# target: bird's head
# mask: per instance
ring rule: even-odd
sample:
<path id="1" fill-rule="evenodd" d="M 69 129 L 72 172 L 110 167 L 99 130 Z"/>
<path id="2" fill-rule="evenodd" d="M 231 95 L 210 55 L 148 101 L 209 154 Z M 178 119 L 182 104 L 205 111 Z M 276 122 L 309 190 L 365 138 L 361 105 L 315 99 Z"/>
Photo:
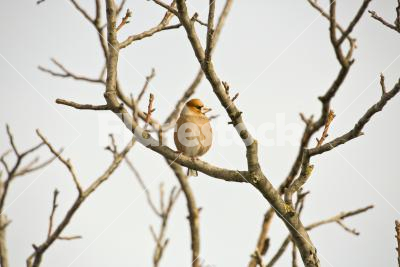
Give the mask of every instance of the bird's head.
<path id="1" fill-rule="evenodd" d="M 212 108 L 205 107 L 203 103 L 200 99 L 190 99 L 185 105 L 185 109 L 187 109 L 190 113 L 199 114 L 203 114 L 203 115 L 212 110 L 210 109 Z"/>

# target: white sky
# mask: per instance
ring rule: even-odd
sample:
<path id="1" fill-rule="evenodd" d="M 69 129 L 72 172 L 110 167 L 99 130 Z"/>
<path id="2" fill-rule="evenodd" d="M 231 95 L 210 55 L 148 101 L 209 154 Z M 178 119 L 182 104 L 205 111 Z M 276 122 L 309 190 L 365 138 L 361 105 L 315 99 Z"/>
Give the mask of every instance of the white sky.
<path id="1" fill-rule="evenodd" d="M 26 148 L 38 142 L 34 130 L 39 127 L 56 147 L 66 147 L 65 155 L 71 158 L 77 169 L 82 184 L 87 185 L 101 173 L 112 160 L 102 143 L 109 133 L 100 129 L 99 113 L 74 110 L 54 104 L 55 98 L 63 98 L 83 103 L 103 103 L 102 88 L 91 84 L 53 78 L 37 70 L 38 65 L 53 67 L 49 59 L 53 56 L 74 72 L 96 77 L 104 62 L 95 31 L 66 0 L 57 1 L 49 0 L 39 6 L 33 1 L 5 1 L 0 11 L 0 66 L 1 72 L 0 125 L 0 152 L 8 149 L 4 123 L 10 123 L 19 147 Z M 243 110 L 245 121 L 259 133 L 261 125 L 277 123 L 283 115 L 287 124 L 301 125 L 298 112 L 319 116 L 320 104 L 317 99 L 328 87 L 339 69 L 329 42 L 328 23 L 305 1 L 255 1 L 235 1 L 215 53 L 215 65 L 221 79 L 229 82 L 232 92 L 241 92 L 236 104 Z M 324 266 L 396 266 L 394 220 L 400 218 L 399 176 L 398 167 L 400 98 L 396 97 L 383 111 L 373 118 L 364 131 L 366 135 L 314 159 L 315 170 L 305 189 L 311 191 L 303 215 L 304 224 L 374 203 L 375 209 L 365 214 L 346 220 L 346 224 L 361 231 L 360 237 L 352 236 L 336 225 L 324 226 L 310 233 Z M 159 221 L 149 208 L 138 184 L 124 164 L 81 208 L 63 234 L 83 235 L 84 239 L 71 242 L 58 241 L 45 255 L 43 266 L 150 266 L 154 244 L 149 229 L 149 223 L 157 226 Z M 249 185 L 220 182 L 202 174 L 191 181 L 201 213 L 201 258 L 210 266 L 246 266 L 255 245 L 263 215 L 268 206 L 264 198 Z M 388 89 L 399 79 L 400 59 L 400 36 L 365 15 L 353 34 L 357 39 L 356 61 L 346 81 L 332 104 L 337 115 L 330 132 L 330 138 L 340 135 L 352 127 L 356 121 L 380 96 L 379 73 L 384 71 Z M 121 52 L 119 75 L 126 91 L 137 93 L 153 66 L 157 74 L 150 90 L 156 97 L 156 118 L 164 119 L 197 72 L 198 65 L 183 29 L 166 32 L 132 45 Z M 55 163 L 43 170 L 14 182 L 7 200 L 7 214 L 13 222 L 8 229 L 9 248 L 12 266 L 22 266 L 32 250 L 31 243 L 41 243 L 46 236 L 53 188 L 61 190 L 57 220 L 65 212 L 75 197 L 73 183 L 61 164 Z M 185 202 L 182 197 L 173 213 L 167 235 L 171 239 L 161 266 L 190 267 L 190 244 Z M 178 182 L 161 157 L 137 145 L 129 154 L 156 198 L 158 185 L 162 181 L 170 188 Z M 259 150 L 263 169 L 275 186 L 287 175 L 298 148 L 286 141 L 283 145 L 261 146 Z M 135 12 L 130 23 L 119 32 L 121 40 L 128 35 L 145 30 L 159 22 L 164 11 L 150 1 L 129 0 L 127 6 Z M 224 143 L 222 138 L 203 159 L 216 165 L 236 169 L 245 169 L 244 148 L 240 142 Z M 221 115 L 213 124 L 215 132 L 235 136 L 226 116 L 207 82 L 203 81 L 195 94 Z M 271 231 L 271 247 L 266 257 L 274 253 L 288 232 L 283 224 L 275 218 Z M 346 25 L 362 1 L 338 1 L 339 22 Z M 369 7 L 390 21 L 394 20 L 396 1 L 374 1 Z M 205 1 L 191 0 L 190 4 L 205 18 L 207 11 Z M 262 140 L 280 137 L 276 129 L 256 136 Z M 277 266 L 288 266 L 290 258 L 288 252 Z M 92 2 L 81 1 L 93 15 Z M 46 159 L 50 154 L 43 148 L 41 155 Z"/>

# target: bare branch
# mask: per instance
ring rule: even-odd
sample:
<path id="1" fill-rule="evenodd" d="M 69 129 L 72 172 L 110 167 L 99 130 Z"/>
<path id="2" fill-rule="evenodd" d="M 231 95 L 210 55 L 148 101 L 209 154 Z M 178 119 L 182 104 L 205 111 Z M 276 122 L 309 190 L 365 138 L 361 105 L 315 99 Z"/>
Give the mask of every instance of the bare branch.
<path id="1" fill-rule="evenodd" d="M 274 215 L 274 209 L 272 208 L 265 213 L 263 221 L 261 227 L 261 229 L 257 243 L 255 251 L 260 251 L 261 255 L 265 256 L 267 251 L 268 251 L 270 240 L 267 236 L 268 233 L 272 222 L 272 219 Z M 249 267 L 256 267 L 257 265 L 257 261 L 256 261 L 253 256 L 249 264 Z"/>
<path id="2" fill-rule="evenodd" d="M 0 214 L 0 266 L 5 267 L 10 267 L 9 262 L 7 244 L 6 232 L 6 228 L 10 223 L 11 221 L 8 220 L 4 214 Z"/>
<path id="3" fill-rule="evenodd" d="M 398 263 L 400 267 L 400 221 L 395 221 L 395 229 L 396 235 L 397 247 Z"/>
<path id="4" fill-rule="evenodd" d="M 54 156 L 43 162 L 35 165 L 35 163 L 37 163 L 39 159 L 37 158 L 26 166 L 26 167 L 21 168 L 15 173 L 15 177 L 23 176 L 24 175 L 38 170 L 43 168 L 47 166 L 51 163 L 56 159 L 56 156 Z M 59 151 L 59 153 L 62 153 L 62 151 Z"/>
<path id="5" fill-rule="evenodd" d="M 394 23 L 399 30 L 400 30 L 400 1 L 398 0 L 397 0 L 398 2 L 396 10 L 396 18 L 395 23 Z"/>
<path id="6" fill-rule="evenodd" d="M 206 45 L 205 54 L 205 59 L 206 61 L 210 61 L 211 59 L 211 54 L 213 49 L 214 43 L 214 21 L 216 0 L 209 0 L 209 12 L 208 16 L 207 33 Z"/>
<path id="7" fill-rule="evenodd" d="M 184 105 L 195 92 L 196 89 L 200 83 L 204 75 L 202 69 L 200 68 L 197 74 L 192 82 L 182 96 L 178 101 L 172 113 L 168 116 L 163 125 L 163 130 L 165 131 L 174 127 L 177 120 L 182 109 Z M 214 43 L 216 44 L 219 38 L 221 32 L 226 20 L 232 6 L 233 0 L 227 0 L 219 17 L 213 36 Z M 213 50 L 211 50 L 212 55 Z"/>
<path id="8" fill-rule="evenodd" d="M 8 135 L 10 144 L 13 150 L 16 155 L 16 156 L 20 156 L 20 155 L 16 147 L 14 140 L 13 134 L 11 132 L 10 128 L 8 124 L 6 124 L 6 128 L 7 134 Z"/>
<path id="9" fill-rule="evenodd" d="M 57 240 L 72 240 L 77 239 L 82 237 L 78 236 L 64 237 L 60 235 L 70 222 L 72 218 L 83 203 L 95 190 L 109 178 L 118 167 L 127 154 L 130 150 L 134 144 L 134 141 L 130 141 L 120 153 L 114 158 L 112 162 L 104 172 L 101 176 L 100 176 L 85 190 L 80 194 L 78 196 L 66 213 L 64 217 L 57 226 L 52 233 L 42 244 L 38 245 L 33 245 L 35 251 L 30 255 L 26 261 L 27 267 L 36 267 L 40 266 L 42 259 L 44 254 L 51 245 Z M 54 153 L 51 145 L 48 145 L 49 149 Z M 68 162 L 63 159 L 65 165 L 68 165 Z M 43 136 L 41 140 L 46 140 Z M 46 145 L 49 142 L 45 141 Z M 40 133 L 37 134 L 41 137 Z M 59 160 L 60 158 L 62 157 L 58 156 Z"/>
<path id="10" fill-rule="evenodd" d="M 202 26 L 209 28 L 208 27 L 208 23 L 203 22 L 203 21 L 198 18 L 199 16 L 199 15 L 196 11 L 196 14 L 195 12 L 191 18 L 191 21 L 194 22 L 196 22 Z"/>
<path id="11" fill-rule="evenodd" d="M 330 27 L 330 36 L 331 42 L 334 48 L 335 53 L 338 60 L 342 66 L 346 66 L 348 63 L 345 59 L 341 48 L 336 35 L 336 31 L 337 27 L 336 22 L 336 0 L 330 0 L 330 11 L 329 15 Z"/>
<path id="12" fill-rule="evenodd" d="M 167 227 L 168 222 L 172 209 L 175 204 L 178 197 L 181 191 L 176 189 L 175 187 L 170 191 L 170 195 L 169 197 L 167 206 L 164 205 L 164 200 L 163 187 L 161 183 L 160 188 L 160 210 L 162 211 L 162 215 L 160 216 L 161 220 L 161 224 L 160 229 L 157 235 L 152 227 L 151 227 L 153 235 L 156 245 L 153 256 L 153 266 L 158 267 L 169 240 L 168 238 L 165 238 Z"/>
<path id="13" fill-rule="evenodd" d="M 3 166 L 7 173 L 10 173 L 10 169 L 5 159 L 6 156 L 12 152 L 12 150 L 11 149 L 6 151 L 1 155 L 0 160 L 3 165 Z"/>
<path id="14" fill-rule="evenodd" d="M 372 205 L 370 205 L 356 210 L 346 212 L 342 212 L 338 214 L 327 219 L 316 222 L 309 225 L 306 228 L 309 230 L 313 229 L 322 225 L 328 224 L 331 223 L 336 223 L 345 219 L 365 212 L 375 207 Z"/>
<path id="15" fill-rule="evenodd" d="M 236 93 L 232 99 L 230 100 L 233 102 L 239 97 L 239 93 Z"/>
<path id="16" fill-rule="evenodd" d="M 93 83 L 97 83 L 104 84 L 104 82 L 101 78 L 95 79 L 97 78 L 91 78 L 86 76 L 78 75 L 70 71 L 66 68 L 60 63 L 56 60 L 52 58 L 51 60 L 62 72 L 63 73 L 53 71 L 53 70 L 48 69 L 38 65 L 38 69 L 53 76 L 63 78 L 72 78 L 79 81 L 84 81 Z"/>
<path id="17" fill-rule="evenodd" d="M 185 92 L 182 97 L 177 103 L 175 108 L 171 114 L 167 118 L 163 125 L 151 118 L 150 125 L 153 126 L 154 130 L 158 132 L 161 128 L 164 132 L 174 127 L 177 119 L 182 108 L 185 102 L 194 94 L 195 90 L 200 83 L 204 73 L 201 68 L 192 83 Z M 120 84 L 117 81 L 117 94 L 119 99 L 126 105 L 132 109 L 133 116 L 136 122 L 139 116 L 143 121 L 147 117 L 144 112 L 140 111 L 138 107 L 136 102 L 134 102 L 132 97 L 127 97 L 122 91 Z M 224 6 L 218 21 L 215 31 L 214 38 L 215 42 L 216 42 L 221 32 L 221 31 L 232 5 L 233 0 L 227 0 Z"/>
<path id="18" fill-rule="evenodd" d="M 93 20 L 90 15 L 75 1 L 77 0 L 70 0 L 70 1 L 79 12 L 89 21 L 93 23 L 94 22 L 94 18 Z"/>
<path id="19" fill-rule="evenodd" d="M 126 94 L 124 94 L 119 82 L 117 80 L 116 91 L 118 99 L 122 101 L 121 105 L 122 103 L 128 107 L 132 110 L 132 112 L 131 116 L 133 116 L 132 120 L 133 119 L 135 123 L 139 123 L 138 122 L 137 118 L 141 118 L 144 122 L 145 120 L 146 122 L 147 114 L 141 110 L 140 109 L 136 100 L 134 100 L 132 93 L 129 98 Z M 160 131 L 158 130 L 162 128 L 161 127 L 160 123 L 153 118 L 150 118 L 150 120 L 149 124 L 157 131 Z"/>
<path id="20" fill-rule="evenodd" d="M 389 100 L 395 96 L 400 90 L 400 80 L 392 90 L 384 94 L 378 102 L 368 109 L 366 113 L 361 117 L 354 127 L 354 128 L 345 134 L 323 145 L 310 149 L 304 149 L 302 161 L 302 168 L 300 177 L 296 180 L 293 183 L 286 191 L 285 195 L 285 199 L 288 204 L 292 203 L 291 202 L 291 195 L 294 191 L 293 190 L 299 186 L 302 186 L 307 179 L 308 178 L 307 174 L 309 170 L 312 165 L 310 165 L 310 158 L 316 155 L 324 153 L 331 150 L 340 145 L 344 144 L 353 139 L 363 134 L 362 132 L 361 132 L 363 128 L 376 113 L 382 110 Z"/>
<path id="21" fill-rule="evenodd" d="M 148 88 L 149 85 L 151 80 L 155 77 L 155 70 L 156 69 L 152 68 L 150 75 L 146 76 L 146 80 L 144 86 L 143 85 L 142 89 L 139 94 L 136 101 L 138 102 L 136 103 L 139 103 L 144 94 Z"/>
<path id="22" fill-rule="evenodd" d="M 104 55 L 105 59 L 107 59 L 108 49 L 107 45 L 107 41 L 105 37 L 105 25 L 102 26 L 101 15 L 101 9 L 102 9 L 101 5 L 102 1 L 100 0 L 96 0 L 95 2 L 96 16 L 95 20 L 91 23 L 93 27 L 94 27 L 97 33 L 100 45 Z M 126 1 L 124 0 L 123 0 L 120 5 L 118 10 L 118 14 L 121 12 L 124 5 Z M 100 79 L 102 79 L 102 77 L 100 74 Z"/>
<path id="23" fill-rule="evenodd" d="M 117 31 L 119 31 L 122 27 L 130 22 L 129 19 L 131 16 L 132 18 L 132 11 L 129 9 L 127 9 L 126 13 L 120 24 L 118 26 L 116 30 Z"/>
<path id="24" fill-rule="evenodd" d="M 367 12 L 369 12 L 372 18 L 380 22 L 381 23 L 385 26 L 400 33 L 400 26 L 398 22 L 399 20 L 399 16 L 397 16 L 396 20 L 394 25 L 388 22 L 377 14 L 375 11 L 370 10 Z M 399 7 L 400 5 L 396 8 L 397 14 L 398 14 Z"/>
<path id="25" fill-rule="evenodd" d="M 380 82 L 382 93 L 383 96 L 384 94 L 385 96 L 386 92 L 385 78 L 382 72 L 380 75 Z"/>
<path id="26" fill-rule="evenodd" d="M 118 151 L 115 139 L 113 134 L 109 134 L 110 141 L 110 145 L 106 146 L 105 149 L 106 150 L 110 151 L 112 154 L 114 158 L 118 155 Z"/>
<path id="27" fill-rule="evenodd" d="M 346 231 L 357 236 L 360 234 L 356 229 L 351 229 L 345 225 L 342 221 L 338 221 L 337 224 L 339 225 Z"/>
<path id="28" fill-rule="evenodd" d="M 292 267 L 298 267 L 297 260 L 297 250 L 296 246 L 294 242 L 292 242 Z"/>
<path id="29" fill-rule="evenodd" d="M 144 127 L 145 131 L 148 125 L 149 125 L 152 114 L 155 110 L 155 108 L 153 108 L 154 104 L 154 95 L 150 93 L 149 98 L 148 108 L 147 110 L 145 123 L 146 123 Z"/>
<path id="30" fill-rule="evenodd" d="M 320 147 L 324 142 L 327 137 L 328 137 L 328 133 L 329 127 L 331 123 L 335 117 L 335 115 L 333 111 L 331 109 L 328 114 L 327 120 L 326 120 L 324 128 L 322 135 L 320 139 L 317 138 L 317 146 L 315 147 Z"/>
<path id="31" fill-rule="evenodd" d="M 341 222 L 346 218 L 358 215 L 367 211 L 373 208 L 372 204 L 370 206 L 352 211 L 339 213 L 339 214 L 324 220 L 319 221 L 309 225 L 306 228 L 308 231 L 318 227 L 324 225 L 332 223 L 336 223 Z M 278 250 L 271 259 L 266 266 L 271 267 L 275 265 L 275 264 L 283 254 L 288 246 L 291 240 L 291 239 L 290 235 L 288 235 Z"/>
<path id="32" fill-rule="evenodd" d="M 129 159 L 130 158 L 125 158 L 125 160 L 129 168 L 134 174 L 139 183 L 145 194 L 149 205 L 153 211 L 153 212 L 159 216 L 162 216 L 162 211 L 159 211 L 156 207 L 152 199 L 149 191 L 142 178 L 140 174 Z"/>
<path id="33" fill-rule="evenodd" d="M 169 239 L 165 238 L 169 217 L 173 207 L 176 202 L 179 195 L 181 191 L 173 188 L 170 192 L 167 205 L 165 205 L 164 192 L 163 186 L 161 183 L 159 188 L 160 196 L 160 203 L 159 208 L 157 208 L 151 196 L 148 188 L 145 184 L 140 174 L 133 165 L 131 161 L 127 158 L 125 158 L 126 163 L 135 176 L 146 195 L 147 201 L 149 205 L 153 211 L 161 220 L 160 230 L 157 235 L 153 227 L 149 227 L 151 232 L 155 242 L 156 242 L 156 246 L 154 250 L 153 259 L 153 266 L 158 267 L 166 247 Z"/>
<path id="34" fill-rule="evenodd" d="M 79 235 L 75 235 L 77 236 L 61 236 L 57 238 L 58 240 L 69 241 L 73 240 L 80 239 L 83 237 Z"/>
<path id="35" fill-rule="evenodd" d="M 0 188 L 0 215 L 4 212 L 5 201 L 8 193 L 11 182 L 18 176 L 32 172 L 41 168 L 48 164 L 42 164 L 30 170 L 29 169 L 33 163 L 29 163 L 28 165 L 21 167 L 21 165 L 25 157 L 39 149 L 44 143 L 39 143 L 39 144 L 21 153 L 17 150 L 13 134 L 12 135 L 9 125 L 6 126 L 7 132 L 7 136 L 8 134 L 10 144 L 13 149 L 2 154 L 0 160 L 4 167 L 7 173 L 7 176 L 4 183 L 0 183 L 1 187 Z M 13 166 L 10 168 L 5 159 L 5 158 L 12 150 L 16 156 L 16 160 Z"/>
<path id="36" fill-rule="evenodd" d="M 107 62 L 107 81 L 105 97 L 110 106 L 114 110 L 119 114 L 120 118 L 124 118 L 125 125 L 134 133 L 138 141 L 142 143 L 153 144 L 157 144 L 157 141 L 151 137 L 148 133 L 144 132 L 138 126 L 132 119 L 125 119 L 130 117 L 129 113 L 124 109 L 117 108 L 115 107 L 120 107 L 116 94 L 116 69 L 118 54 L 118 50 L 114 49 L 109 51 L 109 59 Z M 169 159 L 174 160 L 178 163 L 190 168 L 202 171 L 214 177 L 217 176 L 221 179 L 232 181 L 238 181 L 245 182 L 243 172 L 240 172 L 231 170 L 227 170 L 212 166 L 200 160 L 193 161 L 191 158 L 178 154 L 169 148 L 164 146 L 149 146 L 149 148 L 163 155 Z M 108 12 L 108 19 L 109 42 L 114 48 L 117 42 L 115 34 L 115 17 L 113 12 Z M 109 2 L 107 7 L 112 11 L 113 1 Z M 129 104 L 132 101 L 128 100 Z"/>
<path id="37" fill-rule="evenodd" d="M 133 132 L 138 129 L 139 133 L 134 133 L 139 142 L 145 145 L 154 151 L 162 155 L 173 164 L 176 162 L 186 166 L 192 164 L 199 169 L 203 168 L 203 172 L 209 175 L 218 168 L 213 166 L 206 166 L 212 169 L 204 169 L 205 163 L 201 161 L 188 162 L 186 157 L 172 152 L 168 147 L 162 147 L 153 143 L 154 139 L 146 132 L 142 133 L 135 115 L 131 117 L 129 112 L 118 101 L 123 101 L 118 92 L 117 67 L 119 49 L 130 44 L 119 43 L 116 37 L 116 33 L 119 27 L 116 27 L 116 14 L 118 14 L 113 0 L 107 0 L 107 25 L 109 46 L 107 55 L 107 77 L 105 98 L 107 102 L 106 106 L 119 116 L 128 128 Z M 271 184 L 260 168 L 257 153 L 257 142 L 252 140 L 251 144 L 246 146 L 247 171 L 243 172 L 221 169 L 222 173 L 213 173 L 217 178 L 225 179 L 227 174 L 231 175 L 229 180 L 236 181 L 238 175 L 242 176 L 241 182 L 247 181 L 257 188 L 286 222 L 288 228 L 292 235 L 292 241 L 296 243 L 306 265 L 319 266 L 319 261 L 315 250 L 308 236 L 305 228 L 299 219 L 300 212 L 292 214 L 285 213 L 285 205 L 280 196 L 283 186 L 276 190 Z M 242 113 L 233 103 L 238 94 L 231 98 L 224 88 L 214 69 L 211 59 L 212 43 L 213 31 L 214 7 L 210 7 L 208 23 L 207 45 L 204 51 L 193 24 L 193 17 L 189 18 L 185 0 L 178 0 L 178 13 L 172 6 L 173 10 L 167 9 L 174 14 L 178 16 L 181 23 L 184 27 L 200 65 L 222 105 L 226 109 L 232 125 L 236 126 L 240 124 L 244 126 L 238 132 L 242 139 L 252 139 L 242 120 Z M 339 40 L 336 35 L 337 28 L 335 10 L 332 6 L 329 17 L 331 26 L 331 40 L 342 68 L 335 83 L 321 99 L 323 109 L 320 119 L 316 122 L 307 124 L 300 152 L 301 156 L 305 155 L 305 151 L 310 138 L 319 129 L 325 125 L 325 129 L 322 137 L 318 142 L 317 148 L 323 148 L 326 144 L 322 145 L 326 137 L 329 125 L 329 109 L 330 102 L 346 76 L 349 68 L 352 63 L 352 55 L 355 44 L 349 35 L 360 18 L 366 8 L 365 3 L 371 0 L 365 0 L 363 5 Z M 154 110 L 153 105 L 154 98 L 150 97 L 148 112 L 144 114 L 146 123 L 144 131 L 151 122 L 151 114 Z M 298 190 L 307 178 L 300 176 L 296 181 L 291 180 L 285 185 L 292 185 L 288 188 Z M 300 159 L 297 165 L 293 179 L 298 172 L 301 166 L 306 166 L 306 172 L 309 167 L 309 161 Z M 344 39 L 348 39 L 351 45 L 347 55 L 343 53 L 341 45 Z M 195 248 L 195 241 L 192 233 L 192 249 L 194 258 L 195 250 L 199 255 L 199 248 Z M 150 36 L 154 33 L 171 26 L 166 25 L 162 29 L 144 34 L 144 38 Z M 132 98 L 128 101 L 132 107 L 136 105 Z M 163 195 L 159 206 L 164 209 Z M 143 118 L 137 107 L 134 112 Z M 381 97 L 385 98 L 390 92 Z M 157 245 L 164 245 L 157 241 Z M 194 266 L 198 266 L 196 263 L 197 255 Z M 73 103 L 81 107 L 82 105 Z M 191 224 L 191 229 L 195 227 Z"/>
<path id="38" fill-rule="evenodd" d="M 270 267 L 274 266 L 274 265 L 279 259 L 283 254 L 290 243 L 291 240 L 289 235 L 283 242 L 276 253 L 272 258 L 267 264 L 266 267 Z"/>
<path id="39" fill-rule="evenodd" d="M 172 2 L 171 5 L 167 5 L 161 2 L 162 1 L 152 0 L 156 3 L 163 6 L 164 7 L 168 10 L 161 21 L 158 25 L 148 30 L 138 34 L 129 36 L 126 40 L 118 44 L 118 48 L 122 49 L 128 46 L 134 42 L 142 39 L 150 37 L 156 33 L 161 31 L 178 28 L 181 26 L 179 25 L 175 25 L 172 27 L 168 27 L 168 25 L 176 12 L 174 8 L 175 4 L 175 1 Z"/>
<path id="40" fill-rule="evenodd" d="M 192 262 L 192 267 L 200 267 L 200 258 L 199 260 L 200 252 L 200 230 L 199 213 L 199 209 L 196 204 L 195 198 L 189 183 L 189 179 L 184 172 L 181 166 L 170 160 L 167 160 L 168 164 L 174 172 L 179 182 L 186 199 L 187 207 L 189 213 L 188 218 L 190 227 L 191 235 Z"/>
<path id="41" fill-rule="evenodd" d="M 256 261 L 257 266 L 261 267 L 265 267 L 265 265 L 261 254 L 258 250 L 257 248 L 254 253 L 250 256 Z"/>
<path id="42" fill-rule="evenodd" d="M 343 33 L 340 39 L 338 41 L 339 46 L 349 35 L 353 30 L 357 23 L 358 23 L 362 16 L 365 12 L 368 6 L 372 0 L 364 0 L 362 5 L 361 6 L 353 19 L 350 23 L 348 27 Z"/>
<path id="43" fill-rule="evenodd" d="M 58 206 L 57 201 L 57 199 L 59 192 L 56 188 L 53 193 L 53 198 L 51 214 L 50 213 L 49 222 L 48 233 L 47 237 L 48 239 L 51 235 L 53 229 L 53 225 L 54 215 L 56 210 Z"/>
<path id="44" fill-rule="evenodd" d="M 44 143 L 43 142 L 21 153 L 18 151 L 15 143 L 13 134 L 12 134 L 9 126 L 7 124 L 6 128 L 9 139 L 10 144 L 13 149 L 7 151 L 1 155 L 0 159 L 7 173 L 7 175 L 4 181 L 0 179 L 0 263 L 1 267 L 9 267 L 8 253 L 7 249 L 6 234 L 6 228 L 11 222 L 4 213 L 5 211 L 5 201 L 9 191 L 11 183 L 16 177 L 25 175 L 34 171 L 42 168 L 48 165 L 53 159 L 37 165 L 35 165 L 39 160 L 38 156 L 29 163 L 27 165 L 21 166 L 23 161 L 25 157 L 39 149 Z M 14 152 L 16 160 L 12 167 L 10 168 L 5 160 L 5 158 L 10 152 Z M 0 170 L 0 178 L 1 178 L 2 173 Z"/>
<path id="45" fill-rule="evenodd" d="M 87 197 L 92 193 L 103 183 L 107 180 L 116 169 L 119 165 L 121 161 L 122 161 L 133 146 L 136 142 L 133 138 L 125 147 L 124 149 L 115 156 L 113 161 L 110 165 L 108 169 L 103 173 L 103 175 L 98 178 L 83 192 L 83 197 Z"/>
<path id="46" fill-rule="evenodd" d="M 122 10 L 123 9 L 125 5 L 127 0 L 122 0 L 117 10 L 117 15 L 119 15 Z"/>
<path id="47" fill-rule="evenodd" d="M 168 5 L 159 0 L 153 0 L 153 2 L 167 10 L 169 12 L 175 15 L 177 15 L 178 11 L 174 8 L 174 5 L 172 5 Z M 173 1 L 173 4 L 176 2 L 174 1 Z"/>
<path id="48" fill-rule="evenodd" d="M 299 177 L 295 180 L 293 182 L 290 186 L 290 187 L 285 190 L 285 201 L 287 204 L 292 206 L 293 205 L 292 200 L 292 196 L 294 193 L 299 191 L 301 187 L 305 184 L 309 177 L 310 177 L 314 167 L 313 165 L 308 165 L 307 168 L 302 169 L 302 172 L 301 172 Z"/>
<path id="49" fill-rule="evenodd" d="M 358 19 L 362 15 L 360 11 L 365 12 L 364 5 L 360 7 L 359 11 L 355 17 L 354 24 L 347 35 L 346 30 L 337 23 L 336 18 L 336 13 L 335 4 L 330 6 L 330 13 L 325 12 L 318 4 L 317 1 L 311 0 L 307 0 L 313 8 L 317 10 L 322 16 L 329 20 L 330 24 L 330 32 L 331 42 L 334 48 L 336 54 L 342 57 L 340 62 L 341 68 L 337 76 L 323 96 L 318 97 L 322 104 L 322 109 L 320 117 L 314 122 L 312 116 L 307 120 L 303 114 L 302 120 L 305 122 L 306 126 L 302 136 L 300 146 L 295 160 L 290 170 L 288 175 L 278 188 L 279 193 L 283 194 L 285 190 L 293 181 L 298 174 L 302 166 L 307 167 L 309 164 L 303 164 L 304 153 L 313 135 L 321 129 L 326 123 L 329 114 L 331 101 L 336 94 L 346 78 L 353 63 L 352 54 L 356 46 L 355 39 L 350 36 L 351 31 L 357 23 Z M 346 57 L 344 57 L 340 46 L 342 42 L 338 44 L 336 40 L 336 29 L 348 40 L 350 49 L 347 53 Z M 264 240 L 267 240 L 267 233 L 269 232 L 263 229 L 269 229 L 269 227 L 262 227 L 257 243 L 257 247 L 262 246 Z M 266 213 L 265 218 L 269 219 L 263 221 L 263 225 L 269 225 L 273 217 L 274 211 L 271 207 Z M 255 267 L 255 262 L 252 258 L 248 267 Z"/>
<path id="50" fill-rule="evenodd" d="M 309 150 L 309 155 L 312 156 L 324 153 L 331 150 L 336 147 L 345 143 L 363 134 L 362 130 L 364 127 L 375 114 L 381 111 L 388 102 L 395 96 L 399 93 L 400 89 L 400 79 L 393 88 L 382 96 L 380 100 L 369 108 L 363 116 L 362 116 L 351 130 L 345 134 L 319 147 L 315 148 Z"/>
<path id="51" fill-rule="evenodd" d="M 318 6 L 318 2 L 314 0 L 307 0 L 311 6 L 315 9 L 324 17 L 329 20 L 329 14 L 326 12 L 324 10 L 319 4 Z M 346 38 L 350 43 L 355 41 L 354 39 L 350 37 L 350 33 L 345 35 L 345 30 L 342 26 L 337 23 L 336 24 L 337 29 L 341 32 L 342 36 L 346 36 Z"/>
<path id="52" fill-rule="evenodd" d="M 254 141 L 246 147 L 247 152 L 248 170 L 249 179 L 243 179 L 248 181 L 260 191 L 263 195 L 285 218 L 289 230 L 292 234 L 298 246 L 304 261 L 308 263 L 312 266 L 319 266 L 319 261 L 316 255 L 316 249 L 314 248 L 308 235 L 297 216 L 290 216 L 286 211 L 286 205 L 272 185 L 262 172 L 258 161 L 257 144 L 254 140 L 245 126 L 241 117 L 241 113 L 234 104 L 226 95 L 225 91 L 220 81 L 215 72 L 211 62 L 204 61 L 204 51 L 199 40 L 188 14 L 184 0 L 179 0 L 177 3 L 179 14 L 179 19 L 186 31 L 191 44 L 197 58 L 210 83 L 219 99 L 235 126 L 241 124 L 242 128 L 237 130 L 242 139 Z M 160 146 L 152 141 L 157 141 L 138 126 L 125 109 L 121 109 L 117 96 L 116 88 L 117 86 L 117 66 L 119 53 L 118 49 L 109 50 L 107 64 L 107 78 L 105 98 L 114 113 L 117 113 L 128 128 L 132 131 L 139 142 L 143 144 L 147 143 L 147 147 L 169 159 L 181 163 L 186 157 L 181 154 L 177 155 L 168 148 L 164 146 Z M 115 47 L 118 43 L 116 36 L 115 26 L 116 22 L 115 13 L 115 6 L 113 0 L 107 0 L 107 18 L 108 40 L 110 47 Z M 218 177 L 224 177 L 228 170 L 224 170 L 218 173 Z"/>
<path id="53" fill-rule="evenodd" d="M 39 137 L 46 145 L 49 149 L 52 154 L 59 159 L 59 160 L 68 170 L 71 175 L 79 195 L 82 195 L 83 191 L 81 186 L 79 182 L 74 168 L 72 164 L 69 159 L 64 159 L 60 153 L 56 151 L 46 138 L 42 135 L 40 131 L 37 128 L 36 132 Z"/>
<path id="54" fill-rule="evenodd" d="M 75 102 L 62 99 L 56 99 L 56 103 L 59 104 L 68 106 L 72 107 L 76 109 L 87 110 L 109 110 L 109 108 L 107 104 L 103 105 L 98 105 L 84 104 L 80 104 Z"/>

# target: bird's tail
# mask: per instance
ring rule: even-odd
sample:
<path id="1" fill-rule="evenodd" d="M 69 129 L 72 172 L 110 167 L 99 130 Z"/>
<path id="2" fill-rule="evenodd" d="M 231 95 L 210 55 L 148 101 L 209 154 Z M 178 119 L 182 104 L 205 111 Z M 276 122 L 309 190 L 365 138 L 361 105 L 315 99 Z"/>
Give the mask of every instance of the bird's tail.
<path id="1" fill-rule="evenodd" d="M 189 169 L 188 167 L 187 171 L 187 175 L 188 177 L 192 176 L 197 177 L 198 175 L 198 174 L 197 170 Z"/>

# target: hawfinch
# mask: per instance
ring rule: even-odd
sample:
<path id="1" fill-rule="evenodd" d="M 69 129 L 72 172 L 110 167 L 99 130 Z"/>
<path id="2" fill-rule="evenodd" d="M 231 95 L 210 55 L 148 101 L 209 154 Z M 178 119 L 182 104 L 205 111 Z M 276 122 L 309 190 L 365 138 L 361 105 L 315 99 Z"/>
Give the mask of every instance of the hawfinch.
<path id="1" fill-rule="evenodd" d="M 201 100 L 197 99 L 192 99 L 186 103 L 183 109 L 177 122 L 174 134 L 174 140 L 177 150 L 187 156 L 192 157 L 193 160 L 203 155 L 210 149 L 212 142 L 212 131 L 209 118 L 205 114 L 212 109 L 205 107 Z M 187 176 L 196 176 L 198 175 L 196 170 L 188 169 Z"/>

